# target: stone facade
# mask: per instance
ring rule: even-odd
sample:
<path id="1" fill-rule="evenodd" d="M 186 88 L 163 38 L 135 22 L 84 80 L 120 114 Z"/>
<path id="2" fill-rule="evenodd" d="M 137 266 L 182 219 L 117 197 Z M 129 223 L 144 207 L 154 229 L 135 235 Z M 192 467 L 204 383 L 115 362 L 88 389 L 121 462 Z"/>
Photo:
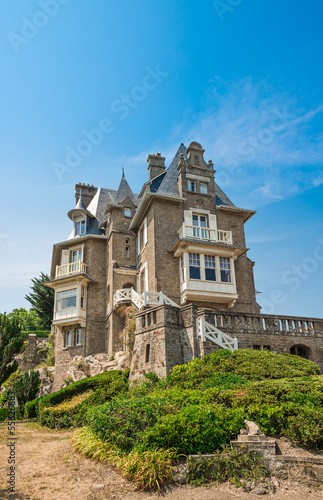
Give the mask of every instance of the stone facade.
<path id="1" fill-rule="evenodd" d="M 187 148 L 182 144 L 168 168 L 165 167 L 165 158 L 159 153 L 147 156 L 149 178 L 138 195 L 133 194 L 123 174 L 118 191 L 81 184 L 76 184 L 76 207 L 67 213 L 75 226 L 67 240 L 54 245 L 50 286 L 55 289 L 55 309 L 53 322 L 56 338 L 56 372 L 54 390 L 59 387 L 73 357 L 105 353 L 112 355 L 127 348 L 120 334 L 125 324 L 126 308 L 132 304 L 137 308 L 135 342 L 131 373 L 133 380 L 152 370 L 160 376 L 166 376 L 175 365 L 188 362 L 194 357 L 200 357 L 218 348 L 250 348 L 292 353 L 310 358 L 322 367 L 323 328 L 322 321 L 309 318 L 292 318 L 261 315 L 257 302 L 253 273 L 254 263 L 248 257 L 244 229 L 244 225 L 256 212 L 235 207 L 215 182 L 213 163 L 204 161 L 204 150 L 200 144 L 194 142 Z"/>

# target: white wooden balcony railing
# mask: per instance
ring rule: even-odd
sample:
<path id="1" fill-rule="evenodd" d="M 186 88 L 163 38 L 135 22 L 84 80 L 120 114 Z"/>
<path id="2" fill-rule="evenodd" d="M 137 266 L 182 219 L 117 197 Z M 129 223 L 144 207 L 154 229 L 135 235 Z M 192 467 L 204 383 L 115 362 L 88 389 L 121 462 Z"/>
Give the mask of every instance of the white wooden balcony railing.
<path id="1" fill-rule="evenodd" d="M 200 240 L 205 241 L 218 242 L 226 244 L 232 244 L 232 231 L 219 230 L 206 227 L 186 225 L 185 222 L 179 231 L 179 238 L 183 239 L 187 238 Z"/>
<path id="2" fill-rule="evenodd" d="M 154 306 L 165 304 L 171 305 L 178 308 L 180 306 L 170 299 L 162 292 L 151 292 L 145 291 L 140 295 L 132 288 L 124 288 L 117 291 L 114 296 L 113 301 L 113 306 L 116 307 L 121 304 L 132 302 L 140 311 L 141 307 L 149 305 Z"/>
<path id="3" fill-rule="evenodd" d="M 56 272 L 55 277 L 57 278 L 70 275 L 77 273 L 86 273 L 86 264 L 81 261 L 76 261 L 78 262 L 69 263 L 64 265 L 58 266 L 56 266 Z"/>
<path id="4" fill-rule="evenodd" d="M 78 312 L 77 308 L 68 308 L 61 311 L 56 311 L 54 315 L 54 320 L 60 320 L 64 319 L 71 318 L 78 316 Z"/>

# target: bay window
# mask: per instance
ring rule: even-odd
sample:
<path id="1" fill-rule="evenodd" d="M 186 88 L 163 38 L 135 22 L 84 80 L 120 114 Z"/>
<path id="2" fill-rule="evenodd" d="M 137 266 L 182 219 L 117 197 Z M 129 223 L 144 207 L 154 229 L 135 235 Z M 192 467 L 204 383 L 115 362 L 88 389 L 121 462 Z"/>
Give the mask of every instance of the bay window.
<path id="1" fill-rule="evenodd" d="M 78 289 L 75 288 L 71 289 L 57 292 L 57 311 L 61 311 L 70 308 L 75 308 L 76 306 L 77 290 Z"/>

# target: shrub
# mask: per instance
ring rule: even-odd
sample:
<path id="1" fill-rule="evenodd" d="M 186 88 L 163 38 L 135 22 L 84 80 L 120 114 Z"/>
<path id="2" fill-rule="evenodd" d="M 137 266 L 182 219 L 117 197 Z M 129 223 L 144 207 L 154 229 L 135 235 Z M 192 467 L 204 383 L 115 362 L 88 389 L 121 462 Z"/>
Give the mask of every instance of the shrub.
<path id="1" fill-rule="evenodd" d="M 137 489 L 144 491 L 157 489 L 160 491 L 161 487 L 171 481 L 172 477 L 172 463 L 177 460 L 177 455 L 174 450 L 150 450 L 142 452 L 135 450 L 128 454 L 122 452 L 115 446 L 102 441 L 87 427 L 83 427 L 74 433 L 72 440 L 74 450 L 89 458 L 94 459 L 100 462 L 104 462 L 112 466 L 127 479 L 133 481 Z"/>
<path id="2" fill-rule="evenodd" d="M 188 482 L 197 486 L 203 484 L 214 483 L 222 483 L 228 481 L 238 486 L 242 486 L 247 479 L 257 483 L 269 475 L 261 457 L 255 452 L 240 446 L 238 450 L 227 448 L 216 452 L 214 458 L 205 460 L 192 458 L 188 459 Z"/>
<path id="3" fill-rule="evenodd" d="M 21 415 L 25 414 L 24 413 L 24 407 L 27 402 L 33 400 L 36 396 L 38 392 L 41 381 L 40 382 L 39 372 L 31 370 L 30 372 L 25 372 L 20 379 L 17 380 L 14 384 L 14 389 L 15 393 L 18 403 L 18 410 Z"/>
<path id="4" fill-rule="evenodd" d="M 59 391 L 44 397 L 39 400 L 38 409 L 38 415 L 40 423 L 53 427 L 67 427 L 73 425 L 83 425 L 86 421 L 87 410 L 93 406 L 102 404 L 118 394 L 128 389 L 128 372 L 112 371 L 100 374 L 94 377 L 83 379 L 70 385 Z M 64 417 L 59 413 L 52 412 L 51 410 L 47 411 L 48 408 L 52 408 L 64 402 L 87 392 L 87 397 L 83 400 L 81 405 L 77 407 L 77 412 L 72 404 L 66 407 Z M 78 405 L 76 398 L 74 402 Z"/>
<path id="5" fill-rule="evenodd" d="M 2 421 L 7 420 L 5 419 L 9 417 L 9 408 L 7 407 L 3 407 L 5 408 L 0 408 L 0 421 Z"/>
<path id="6" fill-rule="evenodd" d="M 27 419 L 36 418 L 38 415 L 38 408 L 39 402 L 41 398 L 36 398 L 38 399 L 35 399 L 26 403 L 24 409 L 24 418 Z"/>

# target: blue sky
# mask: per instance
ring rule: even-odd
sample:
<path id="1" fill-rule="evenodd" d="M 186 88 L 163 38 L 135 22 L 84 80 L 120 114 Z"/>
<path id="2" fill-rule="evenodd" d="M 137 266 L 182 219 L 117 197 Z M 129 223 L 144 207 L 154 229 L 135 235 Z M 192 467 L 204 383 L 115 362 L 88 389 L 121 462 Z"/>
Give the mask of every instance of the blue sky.
<path id="1" fill-rule="evenodd" d="M 237 206 L 254 209 L 258 212 L 245 226 L 250 258 L 256 262 L 255 276 L 259 302 L 267 313 L 322 317 L 323 244 L 322 199 L 323 190 L 322 141 L 323 102 L 322 28 L 323 5 L 317 1 L 297 1 L 215 0 L 199 2 L 191 0 L 166 0 L 154 2 L 146 0 L 42 0 L 2 0 L 0 9 L 1 63 L 0 96 L 1 225 L 0 230 L 0 312 L 9 311 L 16 307 L 29 307 L 23 296 L 28 293 L 31 278 L 49 270 L 53 243 L 64 240 L 71 231 L 71 222 L 65 215 L 74 204 L 74 183 L 81 182 L 117 189 L 123 164 L 129 183 L 137 193 L 147 177 L 147 155 L 159 151 L 170 161 L 180 143 L 201 142 L 206 150 L 205 157 L 214 161 L 218 183 Z M 91 151 L 81 149 L 86 133 L 104 127 Z M 82 152 L 73 162 L 67 153 L 77 148 Z"/>

